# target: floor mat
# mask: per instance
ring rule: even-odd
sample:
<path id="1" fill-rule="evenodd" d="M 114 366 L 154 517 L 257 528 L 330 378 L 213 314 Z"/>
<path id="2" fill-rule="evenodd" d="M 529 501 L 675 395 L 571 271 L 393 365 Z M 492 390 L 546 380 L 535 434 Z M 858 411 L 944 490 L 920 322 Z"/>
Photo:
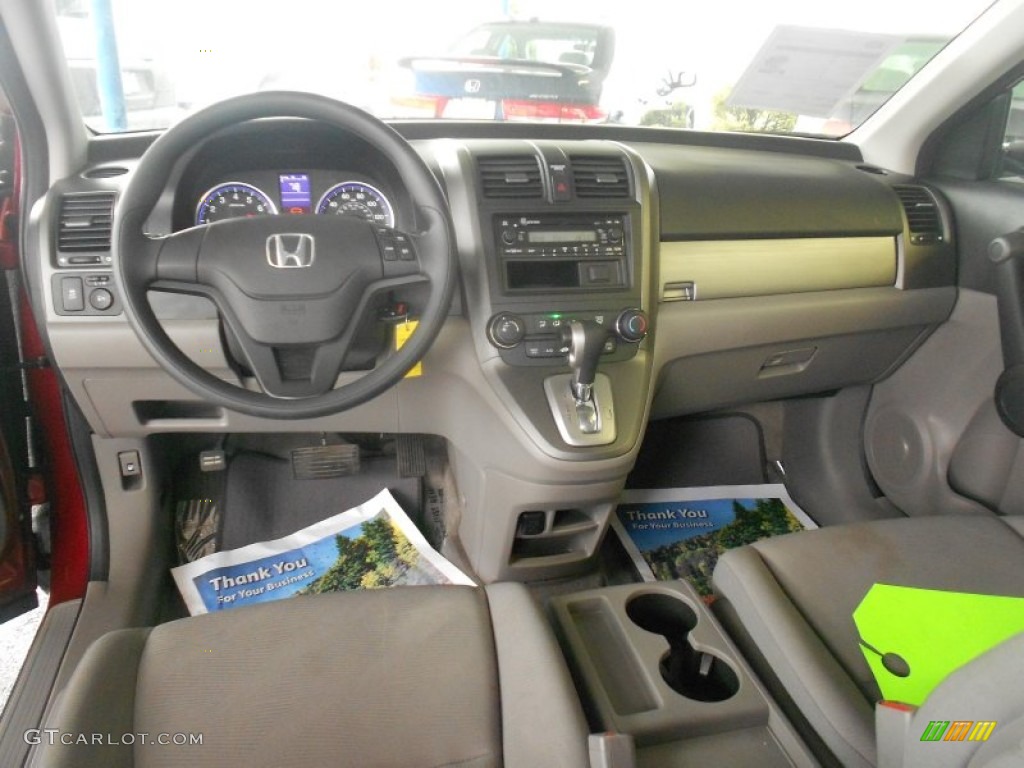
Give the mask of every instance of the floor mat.
<path id="1" fill-rule="evenodd" d="M 255 542 L 277 539 L 373 498 L 383 488 L 388 488 L 410 518 L 418 525 L 422 509 L 420 478 L 400 477 L 396 459 L 392 456 L 362 458 L 358 474 L 343 477 L 295 479 L 291 459 L 256 452 L 242 451 L 232 458 L 228 471 L 219 549 L 233 549 Z"/>
<path id="2" fill-rule="evenodd" d="M 389 491 L 385 488 L 364 503 L 340 512 L 281 538 L 224 550 L 172 569 L 173 577 L 191 615 L 224 610 L 302 595 L 366 589 L 376 589 L 406 585 L 474 584 L 473 580 L 432 548 Z"/>
<path id="3" fill-rule="evenodd" d="M 757 421 L 747 415 L 727 415 L 712 417 L 666 419 L 653 422 L 649 425 L 635 466 L 627 481 L 628 488 L 673 488 L 693 486 L 713 486 L 727 484 L 759 484 L 768 480 L 765 474 L 766 461 L 761 430 Z"/>
<path id="4" fill-rule="evenodd" d="M 760 484 L 755 485 L 641 490 L 626 491 L 612 518 L 612 526 L 640 576 L 646 581 L 685 579 L 704 597 L 712 595 L 710 577 L 720 555 L 723 551 L 768 537 L 818 527 L 790 498 L 782 484 Z"/>

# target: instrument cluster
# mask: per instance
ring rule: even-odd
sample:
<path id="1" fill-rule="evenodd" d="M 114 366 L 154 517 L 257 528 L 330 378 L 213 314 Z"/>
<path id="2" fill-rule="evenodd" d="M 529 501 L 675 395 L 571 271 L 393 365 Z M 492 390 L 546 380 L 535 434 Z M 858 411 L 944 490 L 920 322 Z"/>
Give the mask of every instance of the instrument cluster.
<path id="1" fill-rule="evenodd" d="M 354 216 L 387 227 L 395 227 L 395 211 L 391 200 L 379 186 L 354 176 L 347 177 L 337 172 L 296 171 L 260 172 L 259 177 L 219 182 L 201 195 L 195 206 L 194 225 L 202 225 L 228 219 L 268 215 L 301 215 L 305 214 Z"/>

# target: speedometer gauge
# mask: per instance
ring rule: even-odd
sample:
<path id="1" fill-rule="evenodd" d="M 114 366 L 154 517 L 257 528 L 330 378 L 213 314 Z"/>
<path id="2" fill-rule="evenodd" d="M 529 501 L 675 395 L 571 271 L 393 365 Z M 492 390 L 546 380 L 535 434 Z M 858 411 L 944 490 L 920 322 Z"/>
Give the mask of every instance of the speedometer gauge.
<path id="1" fill-rule="evenodd" d="M 274 214 L 278 213 L 276 206 L 264 192 L 256 187 L 242 182 L 227 182 L 218 185 L 207 191 L 201 198 L 197 206 L 195 220 L 197 224 L 205 224 L 228 219 Z"/>
<path id="2" fill-rule="evenodd" d="M 393 228 L 395 222 L 393 208 L 383 193 L 371 185 L 357 181 L 347 181 L 332 186 L 319 200 L 316 211 L 319 214 L 350 215 L 359 217 L 374 223 Z"/>

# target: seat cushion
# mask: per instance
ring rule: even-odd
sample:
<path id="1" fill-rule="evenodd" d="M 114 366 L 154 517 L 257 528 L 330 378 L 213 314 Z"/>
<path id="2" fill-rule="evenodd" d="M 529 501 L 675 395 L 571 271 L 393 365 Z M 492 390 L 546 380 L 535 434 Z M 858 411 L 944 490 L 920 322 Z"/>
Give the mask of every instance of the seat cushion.
<path id="1" fill-rule="evenodd" d="M 501 715 L 496 657 L 485 590 L 465 587 L 417 587 L 302 597 L 171 622 L 152 629 L 127 630 L 108 636 L 88 653 L 68 687 L 65 704 L 52 727 L 74 733 L 83 723 L 107 733 L 114 724 L 130 733 L 202 734 L 202 744 L 187 746 L 135 745 L 89 748 L 90 757 L 81 750 L 49 750 L 44 765 L 219 766 L 346 765 L 357 766 L 498 766 L 502 764 Z M 87 711 L 98 682 L 109 700 L 134 701 L 132 723 L 101 723 Z M 91 671 L 101 669 L 107 678 L 99 682 Z"/>
<path id="2" fill-rule="evenodd" d="M 944 517 L 888 520 L 827 528 L 768 539 L 723 554 L 713 575 L 715 590 L 726 602 L 721 613 L 734 635 L 744 636 L 756 648 L 766 679 L 774 677 L 820 738 L 843 765 L 873 765 L 875 760 L 873 707 L 880 694 L 862 654 L 852 613 L 873 584 L 879 583 L 1000 595 L 1024 595 L 1024 539 L 995 517 Z"/>

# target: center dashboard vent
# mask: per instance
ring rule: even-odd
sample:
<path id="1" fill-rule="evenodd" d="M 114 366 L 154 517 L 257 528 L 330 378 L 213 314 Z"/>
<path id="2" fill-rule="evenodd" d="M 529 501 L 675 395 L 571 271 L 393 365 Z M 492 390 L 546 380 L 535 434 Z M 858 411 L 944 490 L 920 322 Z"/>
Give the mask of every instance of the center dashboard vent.
<path id="1" fill-rule="evenodd" d="M 913 185 L 896 185 L 893 189 L 901 201 L 907 220 L 911 243 L 917 245 L 927 245 L 943 242 L 944 238 L 942 217 L 936 199 L 926 187 Z"/>
<path id="2" fill-rule="evenodd" d="M 570 156 L 573 179 L 577 198 L 627 198 L 630 194 L 629 176 L 623 157 L 597 155 Z"/>
<path id="3" fill-rule="evenodd" d="M 535 157 L 523 155 L 511 156 L 486 156 L 478 158 L 478 164 L 483 194 L 484 198 L 501 199 L 537 199 L 543 197 L 543 190 L 540 167 Z"/>
<path id="4" fill-rule="evenodd" d="M 66 194 L 61 198 L 58 231 L 58 262 L 61 266 L 99 264 L 107 262 L 111 244 L 112 219 L 115 195 L 111 192 Z"/>

